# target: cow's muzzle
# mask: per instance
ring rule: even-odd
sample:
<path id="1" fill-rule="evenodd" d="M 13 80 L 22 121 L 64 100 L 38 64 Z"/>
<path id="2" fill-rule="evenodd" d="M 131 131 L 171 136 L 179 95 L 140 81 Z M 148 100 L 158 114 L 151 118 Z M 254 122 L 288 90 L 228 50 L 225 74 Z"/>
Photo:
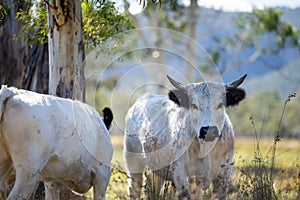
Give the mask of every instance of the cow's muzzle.
<path id="1" fill-rule="evenodd" d="M 206 127 L 201 127 L 199 135 L 199 138 L 204 140 L 207 141 L 214 141 L 215 139 L 215 138 L 219 137 L 219 131 L 217 127 L 215 126 L 204 126 Z"/>

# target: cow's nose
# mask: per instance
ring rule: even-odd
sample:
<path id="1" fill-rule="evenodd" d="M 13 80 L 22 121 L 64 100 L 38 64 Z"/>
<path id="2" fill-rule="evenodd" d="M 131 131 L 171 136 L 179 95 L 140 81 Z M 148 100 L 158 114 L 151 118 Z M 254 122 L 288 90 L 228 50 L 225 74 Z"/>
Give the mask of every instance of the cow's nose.
<path id="1" fill-rule="evenodd" d="M 199 138 L 202 139 L 204 139 L 206 141 L 212 141 L 217 137 L 219 137 L 219 132 L 217 127 L 215 126 L 204 126 L 206 127 L 201 127 L 200 132 Z"/>
<path id="2" fill-rule="evenodd" d="M 201 127 L 200 132 L 199 138 L 202 139 L 204 139 L 206 134 L 207 134 L 207 132 L 209 128 L 209 126 L 205 126 L 207 127 Z"/>

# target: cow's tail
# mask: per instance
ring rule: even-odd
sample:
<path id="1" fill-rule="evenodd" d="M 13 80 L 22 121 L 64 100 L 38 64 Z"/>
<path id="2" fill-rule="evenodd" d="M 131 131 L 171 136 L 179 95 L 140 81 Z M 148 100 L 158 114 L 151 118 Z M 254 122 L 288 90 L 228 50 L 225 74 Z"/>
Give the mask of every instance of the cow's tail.
<path id="1" fill-rule="evenodd" d="M 108 131 L 110 129 L 113 118 L 113 114 L 110 108 L 106 107 L 102 110 L 103 116 L 103 121 Z"/>
<path id="2" fill-rule="evenodd" d="M 14 91 L 9 89 L 6 85 L 2 85 L 0 92 L 0 120 L 2 120 L 4 115 L 4 111 L 5 105 L 7 101 L 10 97 L 14 95 Z"/>

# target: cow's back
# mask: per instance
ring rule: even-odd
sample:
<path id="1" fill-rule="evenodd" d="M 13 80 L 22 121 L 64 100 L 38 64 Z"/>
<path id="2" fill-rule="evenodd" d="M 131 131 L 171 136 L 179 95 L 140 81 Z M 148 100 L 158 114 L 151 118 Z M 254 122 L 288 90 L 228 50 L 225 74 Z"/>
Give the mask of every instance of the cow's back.
<path id="1" fill-rule="evenodd" d="M 162 143 L 169 143 L 168 138 L 170 137 L 169 126 L 169 120 L 170 116 L 176 112 L 176 105 L 170 101 L 164 96 L 149 94 L 145 94 L 137 100 L 133 106 L 129 110 L 126 116 L 126 125 L 125 132 L 126 136 L 135 136 L 139 138 L 143 143 L 147 140 L 151 140 L 151 138 L 156 138 L 157 142 Z"/>
<path id="2" fill-rule="evenodd" d="M 8 151 L 13 160 L 28 162 L 22 165 L 30 166 L 37 164 L 41 168 L 45 167 L 42 173 L 42 177 L 49 180 L 64 177 L 68 180 L 68 175 L 74 179 L 74 173 L 80 173 L 87 170 L 92 165 L 99 161 L 109 165 L 112 155 L 112 146 L 110 141 L 108 132 L 95 109 L 87 105 L 80 102 L 48 95 L 44 95 L 28 91 L 15 89 L 14 93 L 7 101 L 4 110 L 2 122 L 2 134 L 5 139 Z M 82 176 L 86 175 L 83 172 Z"/>
<path id="3" fill-rule="evenodd" d="M 155 170 L 162 169 L 179 158 L 188 148 L 194 138 L 190 134 L 190 126 L 186 123 L 188 115 L 185 109 L 178 106 L 173 102 L 169 100 L 166 96 L 155 95 L 151 94 L 146 94 L 139 98 L 136 102 L 129 110 L 126 117 L 125 140 L 125 149 L 127 158 L 131 156 L 137 159 L 138 155 L 134 153 L 140 153 L 144 158 L 147 163 L 147 165 L 150 169 Z"/>
<path id="4" fill-rule="evenodd" d="M 56 119 L 58 111 L 56 106 L 51 106 L 52 100 L 48 98 L 44 98 L 44 95 L 37 95 L 36 93 L 20 90 L 12 89 L 13 93 L 6 102 L 3 110 L 2 123 L 1 125 L 3 137 L 6 142 L 7 150 L 13 159 L 18 160 L 22 158 L 27 162 L 27 154 L 37 155 L 37 152 L 48 153 L 54 148 L 55 132 L 55 127 L 52 125 Z M 61 124 L 66 124 L 66 121 L 61 121 Z M 56 125 L 60 127 L 60 124 Z"/>

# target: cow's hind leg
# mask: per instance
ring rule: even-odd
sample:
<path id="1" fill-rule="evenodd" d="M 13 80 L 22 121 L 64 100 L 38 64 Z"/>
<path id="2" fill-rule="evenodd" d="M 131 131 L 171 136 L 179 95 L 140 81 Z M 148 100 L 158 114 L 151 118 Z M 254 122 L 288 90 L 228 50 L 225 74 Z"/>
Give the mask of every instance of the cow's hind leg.
<path id="1" fill-rule="evenodd" d="M 106 192 L 109 182 L 111 173 L 110 170 L 110 166 L 107 166 L 101 163 L 97 170 L 94 172 L 93 183 L 94 196 L 94 200 L 105 200 L 105 196 Z"/>
<path id="2" fill-rule="evenodd" d="M 142 154 L 143 150 L 142 149 L 142 145 L 138 137 L 133 136 L 125 135 L 125 142 L 124 144 L 125 148 L 124 152 L 124 156 L 126 167 L 128 171 L 127 176 L 128 174 L 128 195 L 130 199 L 140 199 L 141 195 L 141 191 L 143 184 L 143 174 L 145 167 L 144 159 Z"/>
<path id="3" fill-rule="evenodd" d="M 150 173 L 146 175 L 146 193 L 147 199 L 151 199 L 149 200 L 156 199 L 160 199 L 161 190 L 164 182 L 164 179 L 155 173 Z"/>
<path id="4" fill-rule="evenodd" d="M 128 171 L 127 176 L 128 174 L 128 195 L 130 199 L 140 199 L 143 185 L 143 173 L 144 167 L 142 163 L 143 162 L 139 162 L 139 159 L 131 159 L 130 156 L 125 156 L 126 164 Z M 142 168 L 137 168 L 137 166 L 141 167 Z"/>
<path id="5" fill-rule="evenodd" d="M 6 199 L 7 196 L 6 195 L 9 189 L 9 184 L 13 170 L 13 168 L 12 163 L 10 159 L 9 159 L 1 163 L 0 164 L 0 200 L 5 199 Z"/>
<path id="6" fill-rule="evenodd" d="M 30 199 L 31 196 L 34 191 L 36 185 L 38 180 L 39 174 L 40 173 L 34 173 L 34 171 L 22 168 L 17 168 L 16 171 L 16 180 L 12 190 L 9 195 L 7 199 L 10 200 L 21 200 Z"/>
<path id="7" fill-rule="evenodd" d="M 141 191 L 143 186 L 143 174 L 141 173 L 128 173 L 128 195 L 130 199 L 140 199 L 141 195 Z"/>

